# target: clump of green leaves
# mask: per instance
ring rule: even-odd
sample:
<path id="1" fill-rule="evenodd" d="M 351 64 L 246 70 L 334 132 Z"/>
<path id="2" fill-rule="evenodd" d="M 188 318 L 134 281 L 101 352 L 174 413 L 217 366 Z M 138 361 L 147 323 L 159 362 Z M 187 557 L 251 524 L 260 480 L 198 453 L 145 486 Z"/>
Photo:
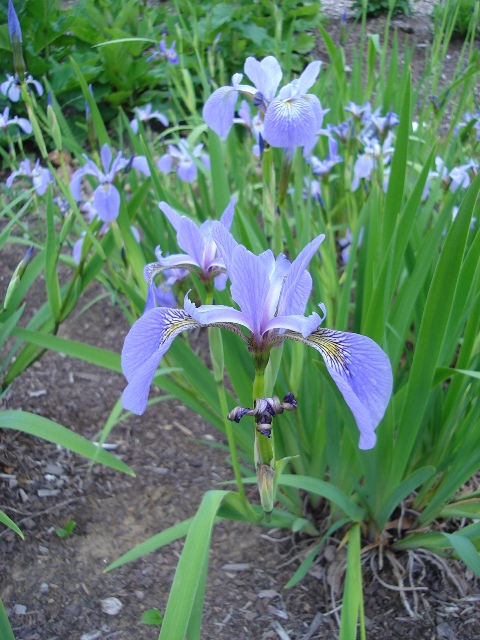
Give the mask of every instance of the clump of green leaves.
<path id="1" fill-rule="evenodd" d="M 450 24 L 453 20 L 453 35 L 464 39 L 470 31 L 472 23 L 474 24 L 477 32 L 480 32 L 480 25 L 478 22 L 478 4 L 477 0 L 458 0 L 458 2 L 447 2 L 446 4 L 438 2 L 434 5 L 433 16 L 435 22 L 445 21 Z"/>
<path id="2" fill-rule="evenodd" d="M 352 8 L 357 10 L 357 17 L 361 16 L 364 11 L 368 17 L 377 17 L 383 14 L 386 14 L 393 9 L 393 14 L 398 13 L 402 13 L 409 16 L 411 12 L 410 0 L 355 0 L 352 6 Z"/>
<path id="3" fill-rule="evenodd" d="M 63 538 L 69 537 L 73 532 L 76 527 L 76 523 L 74 520 L 70 520 L 66 523 L 64 528 L 56 528 L 56 533 L 58 537 Z"/>
<path id="4" fill-rule="evenodd" d="M 162 612 L 157 609 L 149 609 L 142 614 L 141 621 L 148 625 L 161 626 L 163 621 L 163 616 Z"/>

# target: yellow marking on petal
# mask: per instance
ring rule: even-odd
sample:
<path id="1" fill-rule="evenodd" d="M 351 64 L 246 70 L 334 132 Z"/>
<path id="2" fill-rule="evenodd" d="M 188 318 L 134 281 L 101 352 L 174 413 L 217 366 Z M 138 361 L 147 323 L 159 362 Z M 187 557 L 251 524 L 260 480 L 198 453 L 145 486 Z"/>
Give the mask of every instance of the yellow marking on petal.
<path id="1" fill-rule="evenodd" d="M 287 331 L 284 336 L 304 343 L 315 348 L 322 353 L 328 365 L 335 369 L 340 373 L 349 374 L 349 356 L 348 351 L 342 340 L 338 336 L 337 332 L 332 332 L 328 329 L 317 329 L 306 338 L 295 332 Z"/>
<path id="2" fill-rule="evenodd" d="M 167 341 L 167 340 L 175 338 L 178 334 L 185 330 L 186 330 L 201 326 L 198 322 L 189 316 L 185 311 L 178 309 L 168 309 L 168 315 L 165 319 L 165 328 L 161 336 L 160 345 Z"/>

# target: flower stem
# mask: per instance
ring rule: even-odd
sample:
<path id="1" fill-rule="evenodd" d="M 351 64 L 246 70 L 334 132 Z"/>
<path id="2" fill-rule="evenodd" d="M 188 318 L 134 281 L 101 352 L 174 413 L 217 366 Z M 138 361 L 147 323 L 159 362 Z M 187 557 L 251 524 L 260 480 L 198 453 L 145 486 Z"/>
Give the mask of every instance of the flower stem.
<path id="1" fill-rule="evenodd" d="M 235 479 L 239 494 L 245 503 L 249 504 L 245 493 L 236 449 L 232 423 L 227 419 L 228 409 L 225 390 L 222 382 L 217 382 L 217 390 L 226 433 L 231 456 Z"/>
<path id="2" fill-rule="evenodd" d="M 271 466 L 273 469 L 274 461 L 273 444 L 272 439 L 261 434 L 256 430 L 255 433 L 255 459 L 257 470 L 260 465 L 265 464 Z M 253 400 L 263 398 L 265 394 L 265 373 L 257 371 L 256 374 L 253 387 Z"/>
<path id="3" fill-rule="evenodd" d="M 236 448 L 232 424 L 227 418 L 228 412 L 228 408 L 225 391 L 223 383 L 224 361 L 223 352 L 223 343 L 221 333 L 219 327 L 209 327 L 208 330 L 210 349 L 212 361 L 214 365 L 214 375 L 217 386 L 217 391 L 219 399 L 221 412 L 228 441 L 233 468 L 238 491 L 243 501 L 248 504 L 243 484 Z M 211 287 L 207 290 L 206 299 L 206 304 L 212 304 L 213 300 L 213 288 Z"/>

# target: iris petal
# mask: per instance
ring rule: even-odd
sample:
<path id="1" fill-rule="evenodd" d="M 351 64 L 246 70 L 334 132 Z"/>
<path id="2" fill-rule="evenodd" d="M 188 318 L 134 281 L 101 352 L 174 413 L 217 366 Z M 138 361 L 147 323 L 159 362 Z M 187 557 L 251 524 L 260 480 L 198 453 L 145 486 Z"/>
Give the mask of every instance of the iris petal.
<path id="1" fill-rule="evenodd" d="M 128 381 L 128 385 L 122 394 L 122 404 L 124 408 L 140 415 L 145 411 L 150 387 L 156 370 L 163 356 L 170 346 L 173 340 L 179 333 L 199 326 L 198 322 L 191 317 L 183 310 L 158 307 L 149 311 L 138 320 L 134 324 L 126 337 L 121 358 L 123 372 Z"/>
<path id="2" fill-rule="evenodd" d="M 94 205 L 99 218 L 105 222 L 111 222 L 118 217 L 120 205 L 120 195 L 115 186 L 109 183 L 104 183 L 97 187 L 94 192 Z"/>
<path id="3" fill-rule="evenodd" d="M 253 57 L 248 57 L 245 62 L 244 67 L 245 73 L 253 83 L 258 91 L 263 95 L 267 102 L 270 102 L 274 97 L 283 74 L 279 63 L 274 56 L 267 56 L 260 62 Z"/>
<path id="4" fill-rule="evenodd" d="M 388 357 L 376 343 L 367 337 L 353 333 L 340 332 L 328 329 L 318 329 L 304 339 L 299 333 L 286 332 L 285 337 L 300 341 L 316 349 L 321 354 L 329 372 L 355 417 L 360 433 L 359 448 L 370 449 L 375 445 L 376 439 L 375 430 L 384 414 L 390 398 L 393 382 L 391 366 Z"/>
<path id="5" fill-rule="evenodd" d="M 263 331 L 261 327 L 264 306 L 270 287 L 270 281 L 264 266 L 259 259 L 242 245 L 238 245 L 234 251 L 228 271 L 232 284 L 230 289 L 232 297 L 247 317 L 252 331 L 256 339 L 259 340 Z"/>
<path id="6" fill-rule="evenodd" d="M 235 88 L 228 86 L 217 89 L 207 100 L 203 108 L 202 114 L 203 118 L 209 127 L 223 139 L 226 139 L 234 120 L 235 112 L 235 106 L 237 101 L 238 93 Z"/>
<path id="7" fill-rule="evenodd" d="M 272 147 L 293 147 L 306 145 L 317 132 L 316 124 L 317 118 L 309 99 L 301 97 L 285 99 L 277 98 L 272 101 L 266 112 L 264 123 L 264 138 Z"/>
<path id="8" fill-rule="evenodd" d="M 295 291 L 301 282 L 306 269 L 314 255 L 317 251 L 321 243 L 324 239 L 325 235 L 321 234 L 302 249 L 300 253 L 291 265 L 285 279 L 280 297 L 278 308 L 278 315 L 284 315 L 291 306 L 295 295 Z"/>

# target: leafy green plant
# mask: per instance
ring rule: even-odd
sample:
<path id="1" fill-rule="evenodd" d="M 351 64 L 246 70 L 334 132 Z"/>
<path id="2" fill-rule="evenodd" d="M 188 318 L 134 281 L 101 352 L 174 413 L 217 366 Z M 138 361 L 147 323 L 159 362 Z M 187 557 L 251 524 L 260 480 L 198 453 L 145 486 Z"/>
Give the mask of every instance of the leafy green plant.
<path id="1" fill-rule="evenodd" d="M 60 527 L 55 529 L 55 531 L 58 537 L 63 538 L 69 537 L 73 532 L 76 527 L 76 522 L 73 520 L 69 520 L 65 525 L 65 527 Z"/>
<path id="2" fill-rule="evenodd" d="M 148 625 L 161 626 L 163 622 L 163 614 L 157 609 L 149 609 L 142 614 L 141 621 Z"/>
<path id="3" fill-rule="evenodd" d="M 445 18 L 453 27 L 453 35 L 459 38 L 464 38 L 471 32 L 478 34 L 480 29 L 479 18 L 479 12 L 478 3 L 474 0 L 459 0 L 455 2 L 448 0 L 442 3 L 439 2 L 434 5 L 432 18 L 437 22 L 442 22 Z"/>
<path id="4" fill-rule="evenodd" d="M 367 17 L 377 17 L 383 14 L 386 14 L 390 12 L 394 14 L 401 13 L 408 15 L 411 13 L 411 7 L 410 0 L 355 0 L 352 5 L 352 8 L 357 10 L 357 17 L 361 16 L 363 12 Z"/>

